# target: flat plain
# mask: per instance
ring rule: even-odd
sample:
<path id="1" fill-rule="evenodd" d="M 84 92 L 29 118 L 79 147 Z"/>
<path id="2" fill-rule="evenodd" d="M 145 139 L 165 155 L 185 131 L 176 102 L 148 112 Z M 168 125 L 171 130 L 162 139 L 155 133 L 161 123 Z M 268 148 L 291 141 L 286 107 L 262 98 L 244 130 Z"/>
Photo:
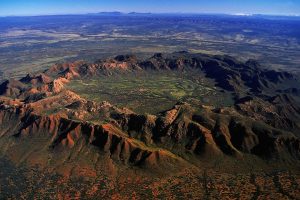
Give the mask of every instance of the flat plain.
<path id="1" fill-rule="evenodd" d="M 260 61 L 268 68 L 287 69 L 291 71 L 299 71 L 300 48 L 299 44 L 300 36 L 300 21 L 298 17 L 277 17 L 256 15 L 252 16 L 213 15 L 155 14 L 131 14 L 109 13 L 98 13 L 100 14 L 82 15 L 48 16 L 26 17 L 0 17 L 0 67 L 2 78 L 13 77 L 21 77 L 28 72 L 34 72 L 38 70 L 45 69 L 54 63 L 79 60 L 81 59 L 92 62 L 98 59 L 121 54 L 136 54 L 144 58 L 159 52 L 172 52 L 185 50 L 194 53 L 225 54 L 237 57 L 244 60 L 251 58 Z"/>

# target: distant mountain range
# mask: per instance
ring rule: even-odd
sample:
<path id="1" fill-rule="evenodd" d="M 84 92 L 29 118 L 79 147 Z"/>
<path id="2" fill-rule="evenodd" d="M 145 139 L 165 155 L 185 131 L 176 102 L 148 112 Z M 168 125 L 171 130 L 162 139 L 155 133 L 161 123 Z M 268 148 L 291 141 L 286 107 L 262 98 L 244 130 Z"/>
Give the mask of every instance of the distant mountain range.
<path id="1" fill-rule="evenodd" d="M 270 19 L 274 18 L 277 19 L 281 18 L 282 19 L 286 18 L 289 19 L 293 18 L 297 19 L 300 18 L 300 15 L 294 14 L 295 15 L 290 14 L 290 15 L 262 14 L 241 13 L 183 13 L 177 12 L 171 13 L 167 13 L 145 12 L 130 12 L 110 11 L 106 11 L 108 12 L 88 13 L 74 13 L 58 14 L 32 15 L 35 16 L 48 16 L 75 15 L 95 15 L 112 16 L 133 15 L 138 15 L 136 16 L 143 15 L 161 15 L 178 16 L 176 15 L 185 16 L 189 16 L 206 15 L 210 16 L 217 15 L 231 16 L 244 17 L 251 17 L 266 18 Z M 0 17 L 23 17 L 21 16 L 17 15 L 1 16 L 0 14 Z M 24 17 L 28 17 L 28 15 L 24 16 Z"/>

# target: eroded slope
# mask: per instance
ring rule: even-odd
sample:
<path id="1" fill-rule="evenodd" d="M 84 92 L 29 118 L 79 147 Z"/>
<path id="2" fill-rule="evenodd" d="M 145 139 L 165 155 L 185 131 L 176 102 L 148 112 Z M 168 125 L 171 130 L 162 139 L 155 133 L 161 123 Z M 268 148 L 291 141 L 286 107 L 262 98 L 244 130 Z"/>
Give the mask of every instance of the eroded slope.
<path id="1" fill-rule="evenodd" d="M 270 170 L 275 169 L 289 169 L 297 171 L 300 157 L 299 122 L 300 117 L 299 98 L 298 77 L 291 73 L 262 69 L 256 61 L 241 62 L 227 56 L 211 56 L 200 54 L 190 54 L 185 51 L 166 55 L 156 54 L 150 58 L 142 61 L 133 56 L 118 56 L 112 59 L 100 60 L 91 64 L 82 61 L 73 63 L 58 64 L 39 74 L 27 76 L 19 80 L 7 80 L 0 85 L 1 102 L 0 113 L 0 136 L 1 156 L 20 166 L 38 166 L 40 170 L 52 171 L 56 173 L 74 177 L 102 177 L 107 176 L 112 179 L 136 172 L 136 176 L 163 177 L 178 173 L 185 170 L 197 173 L 209 166 L 214 166 L 216 162 L 226 170 L 232 168 L 238 171 L 249 171 L 260 169 Z M 225 108 L 214 105 L 181 102 L 166 110 L 153 115 L 137 113 L 132 109 L 118 107 L 106 102 L 97 102 L 84 98 L 66 87 L 75 80 L 84 80 L 143 72 L 147 73 L 153 71 L 164 73 L 172 72 L 181 73 L 193 71 L 194 75 L 214 81 L 217 87 L 232 95 L 233 104 Z M 237 166 L 234 161 L 240 162 Z"/>

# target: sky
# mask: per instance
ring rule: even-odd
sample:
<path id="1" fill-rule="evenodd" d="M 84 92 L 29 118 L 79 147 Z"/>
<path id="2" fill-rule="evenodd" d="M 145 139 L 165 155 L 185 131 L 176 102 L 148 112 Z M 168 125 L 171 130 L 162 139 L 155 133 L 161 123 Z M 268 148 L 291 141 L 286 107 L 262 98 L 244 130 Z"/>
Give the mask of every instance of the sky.
<path id="1" fill-rule="evenodd" d="M 300 0 L 0 0 L 0 16 L 9 16 L 38 15 L 61 14 L 79 14 L 114 11 L 127 12 L 141 12 L 164 13 L 212 13 L 235 14 L 259 14 L 282 15 L 300 15 Z"/>

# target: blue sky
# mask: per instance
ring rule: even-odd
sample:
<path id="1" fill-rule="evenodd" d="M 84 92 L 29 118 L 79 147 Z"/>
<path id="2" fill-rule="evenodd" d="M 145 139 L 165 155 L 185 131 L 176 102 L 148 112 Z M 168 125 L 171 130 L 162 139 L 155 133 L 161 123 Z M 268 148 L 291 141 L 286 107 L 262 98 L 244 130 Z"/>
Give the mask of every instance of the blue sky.
<path id="1" fill-rule="evenodd" d="M 300 0 L 0 0 L 0 16 L 15 15 L 32 15 L 55 14 L 87 13 L 106 11 L 114 11 L 129 12 L 133 11 L 140 12 L 169 13 L 175 12 L 188 13 L 223 13 L 234 14 L 238 13 L 257 14 L 297 15 L 300 15 Z"/>

